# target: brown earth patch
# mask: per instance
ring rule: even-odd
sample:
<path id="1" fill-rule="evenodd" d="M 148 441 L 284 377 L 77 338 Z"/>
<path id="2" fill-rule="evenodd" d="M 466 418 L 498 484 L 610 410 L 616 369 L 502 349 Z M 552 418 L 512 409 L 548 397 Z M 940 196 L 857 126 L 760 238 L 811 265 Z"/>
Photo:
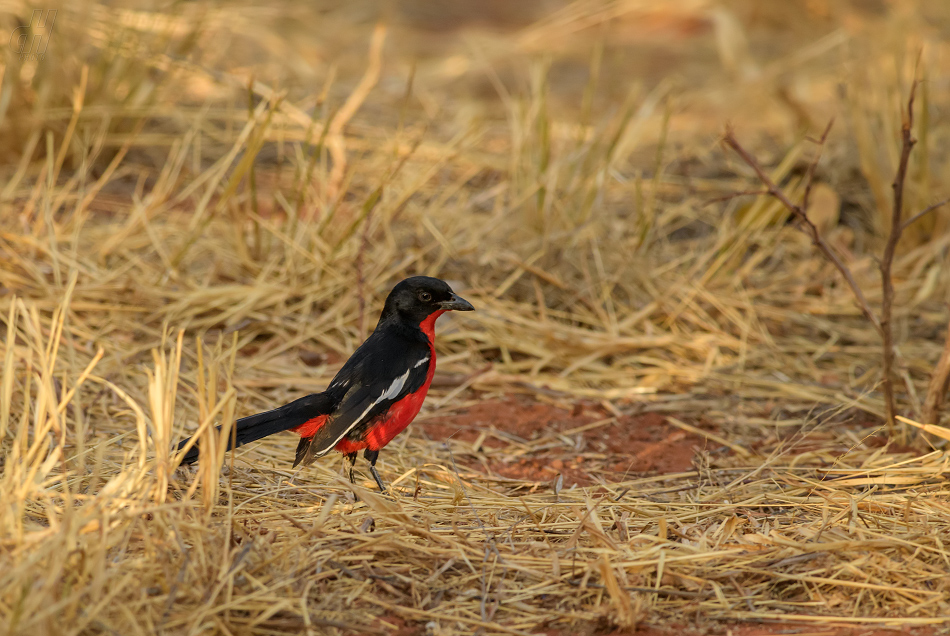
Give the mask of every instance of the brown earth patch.
<path id="1" fill-rule="evenodd" d="M 662 414 L 650 413 L 614 417 L 595 404 L 579 403 L 570 409 L 520 396 L 511 396 L 501 399 L 484 401 L 448 416 L 431 418 L 418 422 L 424 434 L 433 439 L 468 443 L 469 452 L 456 459 L 471 468 L 475 464 L 503 478 L 531 481 L 549 481 L 563 474 L 565 487 L 577 484 L 583 486 L 603 481 L 619 481 L 634 475 L 672 473 L 690 470 L 696 450 L 707 445 L 703 438 L 670 425 Z"/>

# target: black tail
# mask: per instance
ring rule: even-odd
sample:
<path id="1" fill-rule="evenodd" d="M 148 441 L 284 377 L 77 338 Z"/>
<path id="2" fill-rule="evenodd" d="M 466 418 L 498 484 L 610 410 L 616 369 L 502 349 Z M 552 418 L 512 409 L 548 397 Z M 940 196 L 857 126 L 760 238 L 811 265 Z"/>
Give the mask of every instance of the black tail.
<path id="1" fill-rule="evenodd" d="M 332 400 L 324 393 L 307 395 L 277 409 L 239 419 L 235 423 L 235 428 L 229 440 L 227 450 L 233 449 L 273 434 L 295 428 L 315 417 L 328 414 L 333 408 Z M 186 453 L 181 464 L 192 464 L 198 460 L 200 452 L 197 444 Z M 179 442 L 177 449 L 182 449 L 191 438 Z M 220 426 L 215 428 L 220 432 Z"/>

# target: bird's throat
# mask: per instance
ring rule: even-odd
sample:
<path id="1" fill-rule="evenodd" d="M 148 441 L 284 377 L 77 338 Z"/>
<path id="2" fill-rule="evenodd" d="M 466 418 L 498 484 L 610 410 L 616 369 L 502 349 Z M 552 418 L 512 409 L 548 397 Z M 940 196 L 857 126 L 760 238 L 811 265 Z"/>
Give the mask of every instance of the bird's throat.
<path id="1" fill-rule="evenodd" d="M 420 323 L 419 327 L 426 336 L 430 344 L 430 348 L 434 348 L 434 333 L 435 323 L 438 317 L 445 313 L 445 310 L 438 310 L 431 314 Z"/>

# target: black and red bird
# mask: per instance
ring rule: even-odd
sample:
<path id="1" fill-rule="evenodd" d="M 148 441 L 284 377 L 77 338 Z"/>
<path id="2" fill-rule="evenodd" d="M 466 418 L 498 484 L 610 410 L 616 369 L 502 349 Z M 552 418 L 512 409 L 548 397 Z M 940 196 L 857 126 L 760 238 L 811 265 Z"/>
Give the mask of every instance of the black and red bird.
<path id="1" fill-rule="evenodd" d="M 385 488 L 375 466 L 380 450 L 409 425 L 419 412 L 433 378 L 436 362 L 434 328 L 437 318 L 447 311 L 471 311 L 475 308 L 467 301 L 455 294 L 447 283 L 436 278 L 418 276 L 405 279 L 396 285 L 389 294 L 375 330 L 345 363 L 324 392 L 308 395 L 276 409 L 237 420 L 228 449 L 238 447 L 278 432 L 292 430 L 301 436 L 293 466 L 307 465 L 335 448 L 350 460 L 350 481 L 358 451 L 364 450 L 364 458 L 370 462 L 370 470 L 381 492 Z M 199 449 L 195 445 L 185 455 L 181 462 L 191 464 L 199 458 Z M 187 438 L 178 445 L 179 450 L 189 442 Z"/>

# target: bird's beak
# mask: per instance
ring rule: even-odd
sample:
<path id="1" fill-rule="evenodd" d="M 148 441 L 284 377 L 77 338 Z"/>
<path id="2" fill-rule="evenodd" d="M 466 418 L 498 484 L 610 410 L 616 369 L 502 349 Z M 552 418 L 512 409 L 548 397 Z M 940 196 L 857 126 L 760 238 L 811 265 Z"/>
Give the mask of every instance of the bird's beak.
<path id="1" fill-rule="evenodd" d="M 473 305 L 464 299 L 453 293 L 450 299 L 440 303 L 440 307 L 442 310 L 449 311 L 453 310 L 458 311 L 473 311 L 474 309 Z"/>

